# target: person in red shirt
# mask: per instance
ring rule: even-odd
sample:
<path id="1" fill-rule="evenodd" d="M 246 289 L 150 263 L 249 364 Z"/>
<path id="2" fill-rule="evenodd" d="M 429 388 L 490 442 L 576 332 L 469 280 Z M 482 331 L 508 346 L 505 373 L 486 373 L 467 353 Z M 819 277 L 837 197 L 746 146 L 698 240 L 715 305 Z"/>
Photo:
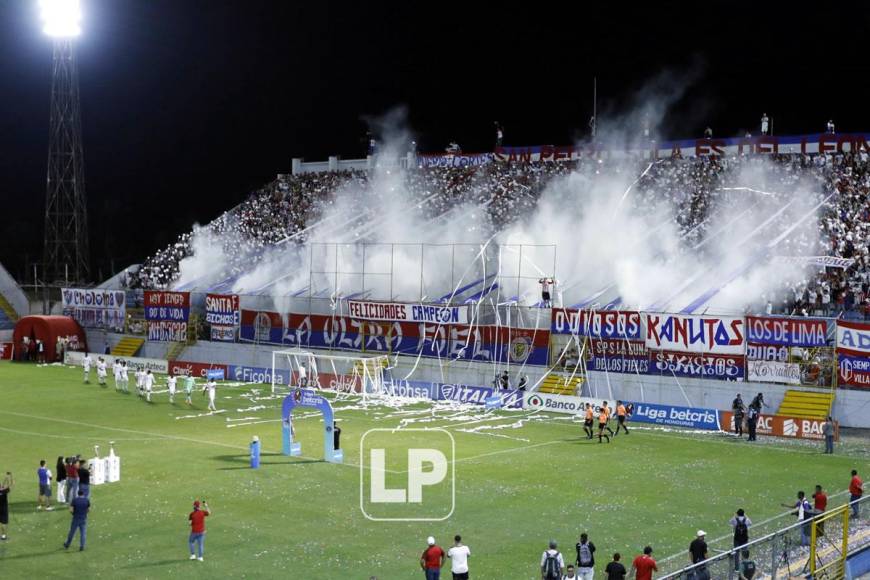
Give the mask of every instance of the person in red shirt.
<path id="1" fill-rule="evenodd" d="M 630 574 L 635 572 L 635 580 L 652 580 L 653 572 L 657 572 L 657 567 L 656 562 L 651 555 L 653 550 L 650 546 L 646 546 L 643 551 L 643 555 L 639 555 L 633 560 L 632 567 Z"/>
<path id="2" fill-rule="evenodd" d="M 856 470 L 851 471 L 852 478 L 849 485 L 850 501 L 852 505 L 852 517 L 857 518 L 859 514 L 859 503 L 856 502 L 863 496 L 863 481 L 860 479 Z"/>
<path id="3" fill-rule="evenodd" d="M 428 547 L 423 553 L 420 560 L 421 569 L 424 571 L 426 580 L 440 580 L 440 570 L 443 565 L 445 557 L 445 553 L 440 547 L 436 545 L 434 537 L 430 536 L 427 540 Z"/>
<path id="4" fill-rule="evenodd" d="M 823 514 L 826 510 L 828 498 L 826 494 L 825 494 L 821 485 L 815 485 L 815 491 L 812 497 L 814 501 L 814 515 Z M 824 534 L 824 521 L 817 522 L 818 534 Z"/>
<path id="5" fill-rule="evenodd" d="M 201 510 L 200 500 L 193 503 L 194 509 L 189 515 L 189 519 L 191 527 L 191 532 L 189 538 L 190 560 L 197 559 L 203 562 L 204 540 L 206 531 L 205 526 L 205 518 L 211 514 L 207 502 L 203 501 Z M 198 544 L 198 558 L 194 550 L 194 544 Z"/>

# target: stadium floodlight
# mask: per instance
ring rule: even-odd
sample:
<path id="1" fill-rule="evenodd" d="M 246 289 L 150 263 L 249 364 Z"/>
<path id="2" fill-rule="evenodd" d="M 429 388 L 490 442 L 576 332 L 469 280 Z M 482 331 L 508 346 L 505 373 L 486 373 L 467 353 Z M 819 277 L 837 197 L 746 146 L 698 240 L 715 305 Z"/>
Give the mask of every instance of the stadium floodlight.
<path id="1" fill-rule="evenodd" d="M 43 23 L 43 32 L 50 37 L 61 38 L 71 38 L 81 35 L 81 28 L 80 23 L 81 17 L 80 0 L 39 0 L 39 4 Z"/>

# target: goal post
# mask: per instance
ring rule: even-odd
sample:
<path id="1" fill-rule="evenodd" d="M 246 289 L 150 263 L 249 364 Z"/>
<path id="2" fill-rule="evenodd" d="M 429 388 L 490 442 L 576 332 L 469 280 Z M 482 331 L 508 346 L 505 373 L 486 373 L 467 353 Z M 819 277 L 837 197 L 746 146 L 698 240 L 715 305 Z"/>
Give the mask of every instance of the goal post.
<path id="1" fill-rule="evenodd" d="M 359 356 L 339 355 L 292 349 L 272 351 L 272 372 L 271 376 L 272 392 L 283 385 L 292 387 L 297 386 L 334 391 L 338 394 L 359 394 L 363 396 L 382 394 L 384 390 L 384 377 L 389 368 L 389 357 L 385 355 Z"/>

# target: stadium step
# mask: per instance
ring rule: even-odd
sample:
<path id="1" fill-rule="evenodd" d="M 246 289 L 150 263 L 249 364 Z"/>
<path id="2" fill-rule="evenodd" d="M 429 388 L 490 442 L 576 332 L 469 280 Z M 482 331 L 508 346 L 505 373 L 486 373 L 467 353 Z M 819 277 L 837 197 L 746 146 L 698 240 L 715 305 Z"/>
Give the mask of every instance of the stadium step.
<path id="1" fill-rule="evenodd" d="M 825 419 L 829 413 L 835 396 L 833 392 L 827 393 L 796 390 L 787 390 L 777 413 L 779 415 L 791 416 L 805 418 Z"/>
<path id="2" fill-rule="evenodd" d="M 143 338 L 124 336 L 111 350 L 111 355 L 118 357 L 130 357 L 134 356 L 145 342 Z"/>
<path id="3" fill-rule="evenodd" d="M 0 293 L 0 330 L 13 329 L 18 319 L 18 316 L 13 307 L 4 296 Z"/>
<path id="4" fill-rule="evenodd" d="M 566 375 L 562 375 L 555 373 L 550 373 L 544 379 L 540 385 L 538 391 L 543 393 L 565 395 L 575 395 L 583 382 L 583 377 Z"/>
<path id="5" fill-rule="evenodd" d="M 174 342 L 171 343 L 167 352 L 167 360 L 172 361 L 178 360 L 178 359 L 187 346 L 187 343 L 183 342 Z"/>

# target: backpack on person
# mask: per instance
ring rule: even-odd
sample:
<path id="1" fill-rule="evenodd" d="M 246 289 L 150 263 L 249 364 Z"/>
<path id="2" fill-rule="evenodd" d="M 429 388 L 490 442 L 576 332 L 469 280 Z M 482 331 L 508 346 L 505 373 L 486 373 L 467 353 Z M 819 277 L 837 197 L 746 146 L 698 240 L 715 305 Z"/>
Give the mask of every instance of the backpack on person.
<path id="1" fill-rule="evenodd" d="M 739 546 L 748 543 L 749 537 L 749 531 L 746 519 L 746 516 L 736 518 L 736 524 L 734 530 L 734 535 L 735 545 Z"/>
<path id="2" fill-rule="evenodd" d="M 561 580 L 562 576 L 561 571 L 561 567 L 559 561 L 559 552 L 548 552 L 544 564 L 544 571 L 543 575 L 545 580 Z"/>

